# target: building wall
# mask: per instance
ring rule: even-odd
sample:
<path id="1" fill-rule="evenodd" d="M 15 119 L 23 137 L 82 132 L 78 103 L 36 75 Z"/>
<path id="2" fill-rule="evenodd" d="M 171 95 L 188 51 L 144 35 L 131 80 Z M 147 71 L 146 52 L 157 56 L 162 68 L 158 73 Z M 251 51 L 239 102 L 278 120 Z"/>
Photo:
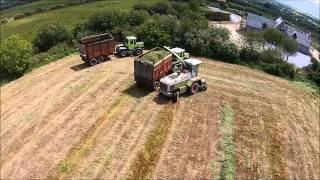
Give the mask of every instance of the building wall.
<path id="1" fill-rule="evenodd" d="M 306 55 L 310 55 L 310 51 L 309 53 L 310 48 L 306 46 L 299 44 L 299 52 L 300 52 Z"/>
<path id="2" fill-rule="evenodd" d="M 261 31 L 261 29 L 249 26 L 250 25 L 246 25 L 246 29 L 248 30 L 257 31 Z"/>

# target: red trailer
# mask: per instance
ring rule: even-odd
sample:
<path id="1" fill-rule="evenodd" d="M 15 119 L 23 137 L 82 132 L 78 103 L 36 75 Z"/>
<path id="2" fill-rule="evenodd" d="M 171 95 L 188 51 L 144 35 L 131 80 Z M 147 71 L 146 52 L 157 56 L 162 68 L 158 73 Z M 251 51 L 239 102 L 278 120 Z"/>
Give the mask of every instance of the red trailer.
<path id="1" fill-rule="evenodd" d="M 99 34 L 101 35 L 92 36 L 80 39 L 80 56 L 84 62 L 88 63 L 89 65 L 93 66 L 99 63 L 103 62 L 107 59 L 109 59 L 109 55 L 112 55 L 114 51 L 115 46 L 114 39 L 110 34 Z"/>
<path id="2" fill-rule="evenodd" d="M 164 77 L 172 72 L 172 53 L 162 48 L 154 48 L 148 52 L 141 55 L 135 59 L 134 64 L 134 70 L 135 80 L 138 85 L 140 85 L 144 84 L 156 90 L 160 87 L 160 79 Z"/>

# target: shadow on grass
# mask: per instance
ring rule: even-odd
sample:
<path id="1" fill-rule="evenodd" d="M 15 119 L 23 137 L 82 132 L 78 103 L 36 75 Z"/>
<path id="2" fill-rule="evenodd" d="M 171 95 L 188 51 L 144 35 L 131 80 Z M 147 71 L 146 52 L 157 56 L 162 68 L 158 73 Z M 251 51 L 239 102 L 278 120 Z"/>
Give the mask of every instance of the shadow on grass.
<path id="1" fill-rule="evenodd" d="M 133 84 L 122 92 L 133 97 L 138 98 L 144 97 L 148 95 L 153 92 L 150 88 L 142 86 L 141 87 L 136 85 L 136 83 Z"/>
<path id="2" fill-rule="evenodd" d="M 80 71 L 90 67 L 88 64 L 84 63 L 80 64 L 78 64 L 71 67 L 69 68 L 75 71 Z"/>

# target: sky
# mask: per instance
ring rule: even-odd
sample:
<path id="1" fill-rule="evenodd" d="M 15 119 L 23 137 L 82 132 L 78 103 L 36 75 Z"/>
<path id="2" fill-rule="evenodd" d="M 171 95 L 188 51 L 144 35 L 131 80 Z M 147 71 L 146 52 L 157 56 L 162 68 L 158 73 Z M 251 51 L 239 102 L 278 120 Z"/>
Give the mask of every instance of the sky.
<path id="1" fill-rule="evenodd" d="M 277 0 L 277 1 L 290 6 L 296 9 L 301 11 L 306 12 L 311 15 L 319 19 L 320 15 L 320 0 Z"/>

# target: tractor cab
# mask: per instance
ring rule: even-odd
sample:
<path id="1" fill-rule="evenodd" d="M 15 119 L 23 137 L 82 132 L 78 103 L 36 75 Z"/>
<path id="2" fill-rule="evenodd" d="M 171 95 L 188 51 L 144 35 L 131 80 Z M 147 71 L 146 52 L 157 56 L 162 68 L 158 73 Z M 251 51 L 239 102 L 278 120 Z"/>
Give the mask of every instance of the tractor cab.
<path id="1" fill-rule="evenodd" d="M 133 49 L 137 46 L 136 45 L 137 38 L 133 36 L 130 36 L 126 37 L 126 39 L 124 45 L 128 47 L 129 49 Z"/>
<path id="2" fill-rule="evenodd" d="M 191 77 L 195 77 L 198 76 L 199 69 L 202 63 L 202 61 L 196 59 L 192 59 L 192 58 L 190 59 L 186 59 L 185 61 L 187 68 L 188 71 L 191 72 Z"/>
<path id="3" fill-rule="evenodd" d="M 190 58 L 190 57 L 189 53 L 186 53 L 185 50 L 177 47 L 176 48 L 170 49 L 170 51 L 175 53 L 176 54 L 182 59 L 186 59 Z"/>

